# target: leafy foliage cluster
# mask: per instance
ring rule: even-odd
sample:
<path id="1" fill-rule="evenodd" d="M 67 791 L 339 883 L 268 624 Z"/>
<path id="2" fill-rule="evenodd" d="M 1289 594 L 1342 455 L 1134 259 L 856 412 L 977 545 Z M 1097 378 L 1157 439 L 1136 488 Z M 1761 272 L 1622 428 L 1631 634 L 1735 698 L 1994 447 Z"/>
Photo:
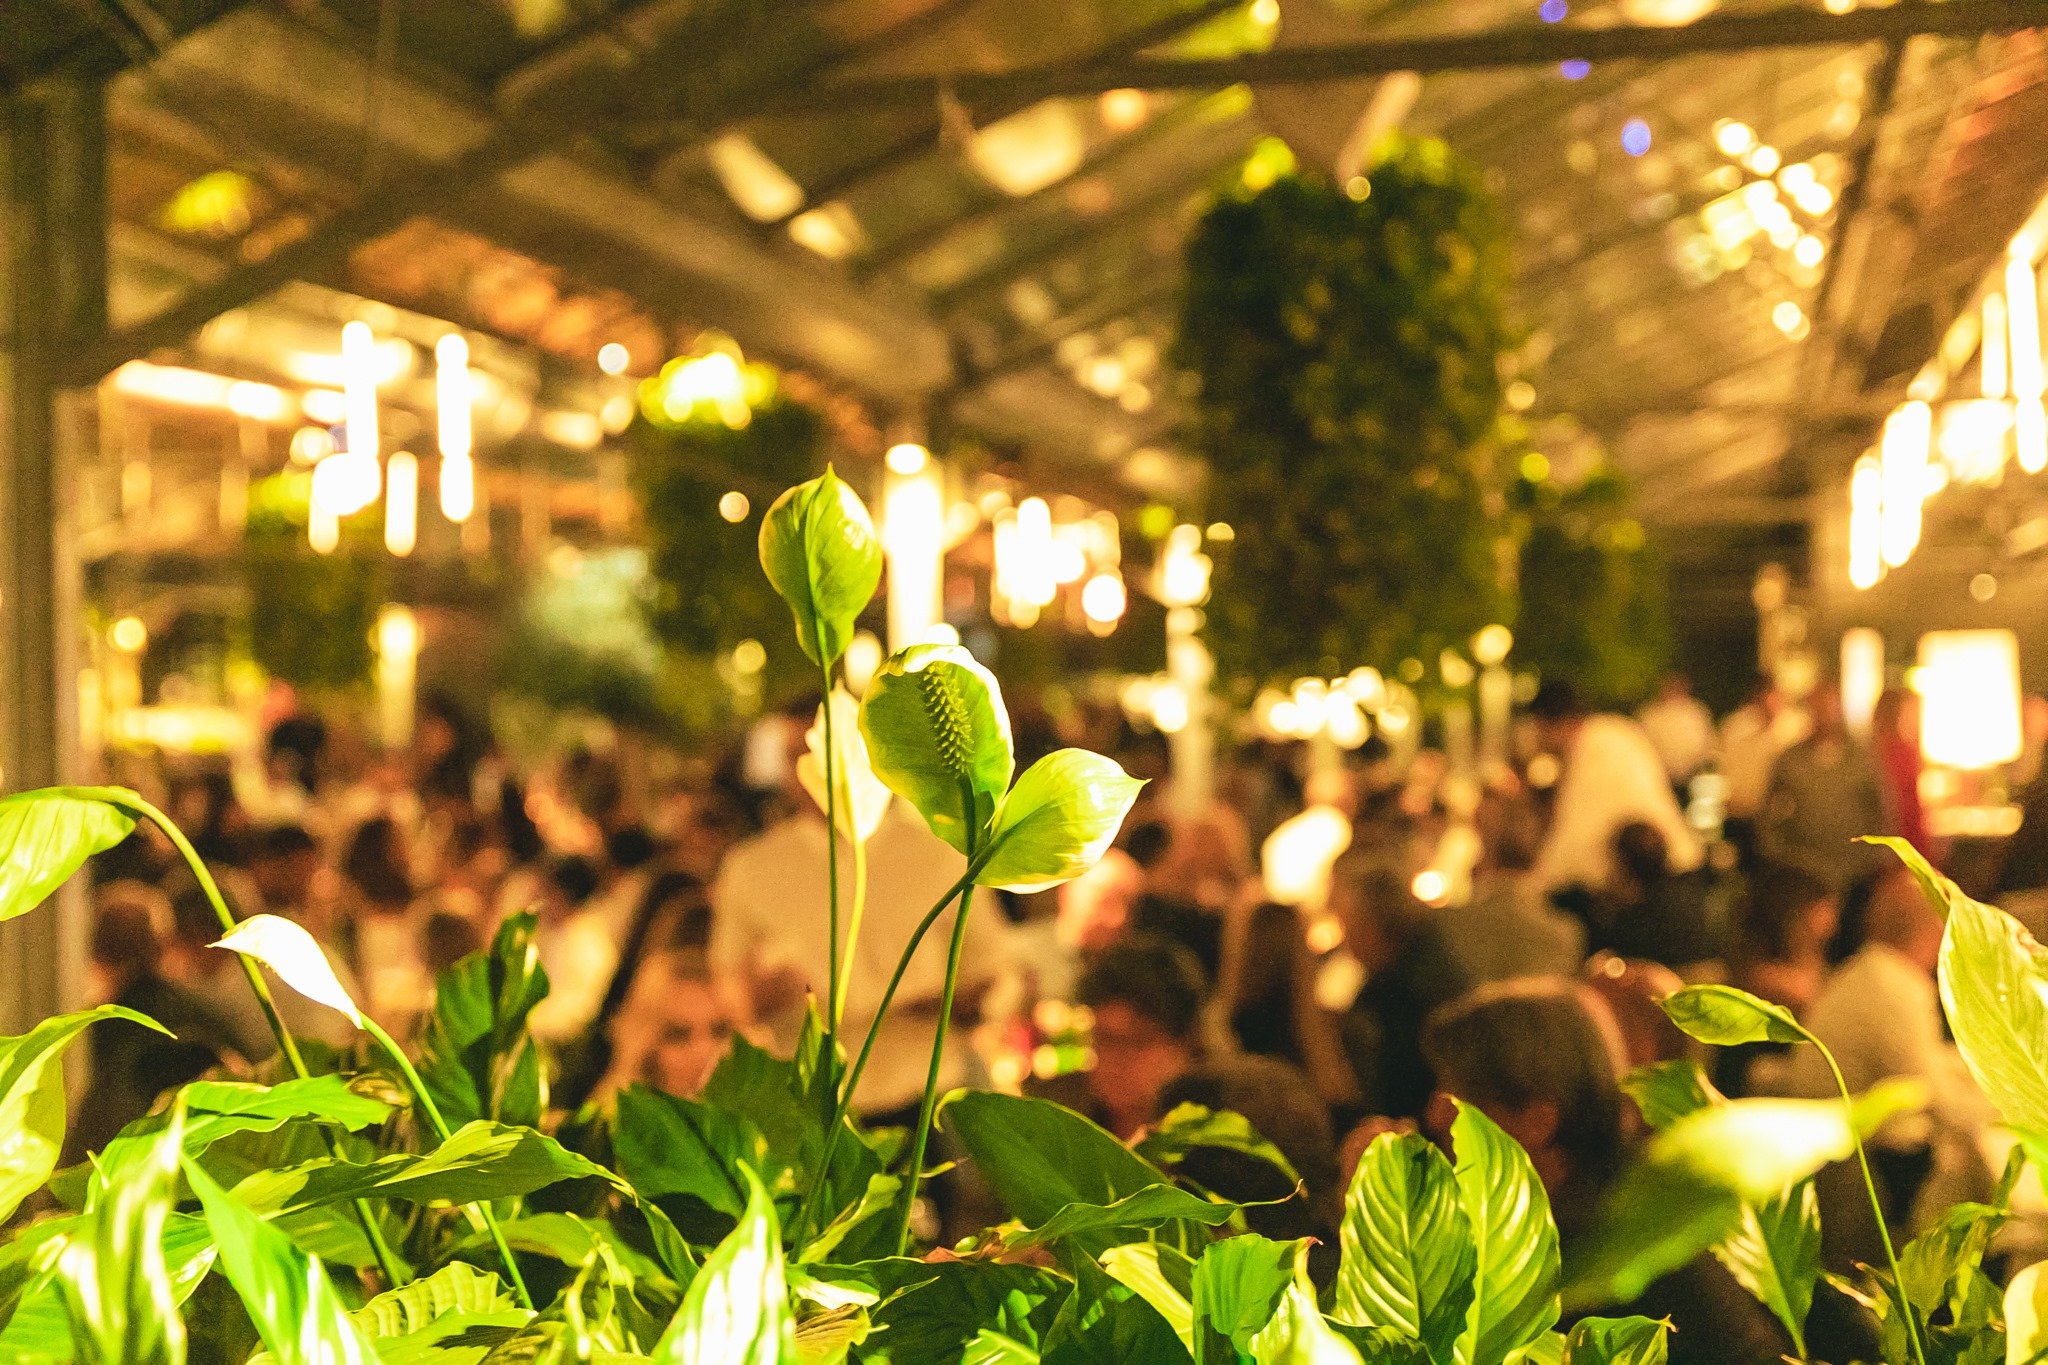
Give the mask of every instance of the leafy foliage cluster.
<path id="1" fill-rule="evenodd" d="M 370 634 L 387 595 L 387 555 L 355 518 L 345 524 L 341 545 L 328 555 L 313 554 L 305 544 L 310 475 L 285 474 L 257 481 L 252 487 L 241 562 L 249 602 L 248 625 L 251 656 L 268 674 L 300 688 L 341 692 L 369 683 L 375 660 Z"/>
<path id="2" fill-rule="evenodd" d="M 1517 661 L 1549 677 L 1568 679 L 1590 697 L 1623 704 L 1648 697 L 1670 657 L 1672 645 L 1663 562 L 1630 513 L 1628 486 L 1618 474 L 1601 472 L 1568 489 L 1551 482 L 1522 484 L 1528 529 L 1520 550 L 1519 592 L 1528 609 L 1521 613 L 1516 627 Z"/>
<path id="3" fill-rule="evenodd" d="M 236 922 L 182 833 L 132 791 L 60 787 L 0 799 L 0 922 L 30 912 L 90 857 L 152 820 L 187 860 L 278 1033 L 284 1065 L 258 1082 L 200 1080 L 124 1131 L 87 1166 L 56 1171 L 65 1129 L 63 1053 L 86 1027 L 160 1027 L 114 1005 L 54 1018 L 0 1045 L 0 1219 L 41 1188 L 56 1209 L 0 1243 L 0 1359 L 37 1365 L 371 1365 L 838 1365 L 1109 1365 L 1660 1365 L 1667 1327 L 1651 1320 L 1564 1315 L 1630 1299 L 1659 1275 L 1710 1251 L 1800 1340 L 1820 1270 L 1812 1176 L 1918 1097 L 1894 1084 L 1839 1101 L 1722 1099 L 1692 1064 L 1637 1072 L 1628 1086 L 1657 1133 L 1609 1192 L 1596 1233 L 1567 1260 L 1531 1159 L 1478 1109 L 1460 1107 L 1448 1155 L 1417 1135 L 1382 1135 L 1364 1154 L 1346 1197 L 1335 1282 L 1325 1297 L 1307 1277 L 1307 1244 L 1248 1233 L 1243 1210 L 1178 1175 L 1191 1150 L 1217 1147 L 1294 1173 L 1241 1118 L 1184 1105 L 1133 1146 L 1048 1101 L 962 1090 L 937 1103 L 935 1067 L 916 1130 L 865 1130 L 846 1111 L 876 1031 L 849 1068 L 836 1040 L 839 971 L 789 1060 L 738 1041 L 695 1101 L 638 1087 L 549 1125 L 546 1062 L 526 1023 L 549 988 L 524 914 L 444 975 L 423 1034 L 408 1051 L 360 1013 L 305 930 L 269 915 Z M 1137 786 L 1100 755 L 1064 749 L 1017 775 L 996 680 L 960 648 L 923 646 L 891 659 L 851 727 L 822 713 L 822 803 L 858 853 L 864 836 L 851 793 L 871 774 L 966 856 L 966 871 L 918 929 L 889 988 L 941 912 L 975 883 L 1035 888 L 1079 874 L 1102 853 Z M 1963 1207 L 1843 1288 L 1881 1322 L 1885 1365 L 1957 1365 L 2042 1357 L 2048 1263 L 2024 1270 L 2001 1297 L 1982 1264 L 2022 1166 L 2016 1157 L 1991 1204 Z M 2035 1164 L 2048 1164 L 2048 956 L 2010 916 L 1970 900 L 1900 846 L 1929 895 L 1948 912 L 1941 991 L 1962 1055 Z M 768 509 L 759 550 L 825 680 L 879 573 L 867 513 L 827 471 Z M 1002 1201 L 1006 1220 L 946 1252 L 916 1258 L 907 1231 L 933 1111 Z M 1786 1011 L 1727 987 L 1698 986 L 1669 998 L 1666 1014 L 1705 1043 L 1820 1046 Z M 259 961 L 291 989 L 348 1017 L 376 1046 L 310 1057 L 276 1018 Z"/>
<path id="4" fill-rule="evenodd" d="M 1329 673 L 1366 662 L 1387 669 L 1407 657 L 1432 659 L 1491 622 L 1507 619 L 1511 600 L 1499 424 L 1502 402 L 1500 359 L 1511 339 L 1503 308 L 1510 270 L 1506 221 L 1473 169 L 1435 141 L 1395 138 L 1359 201 L 1322 180 L 1285 176 L 1255 195 L 1223 199 L 1190 238 L 1176 357 L 1200 382 L 1189 439 L 1209 466 L 1208 512 L 1238 528 L 1209 606 L 1209 635 L 1225 673 L 1258 678 Z"/>

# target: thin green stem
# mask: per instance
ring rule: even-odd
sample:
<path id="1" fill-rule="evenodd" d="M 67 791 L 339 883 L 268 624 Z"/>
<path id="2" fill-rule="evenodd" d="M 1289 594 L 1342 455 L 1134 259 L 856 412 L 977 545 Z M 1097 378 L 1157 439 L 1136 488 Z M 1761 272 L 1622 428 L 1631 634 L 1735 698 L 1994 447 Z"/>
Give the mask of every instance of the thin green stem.
<path id="1" fill-rule="evenodd" d="M 905 1254 L 936 1105 L 946 1043 L 955 997 L 965 933 L 968 922 L 972 889 L 970 885 L 961 891 L 950 943 L 934 1043 L 909 1161 L 907 1193 L 902 1203 L 897 1226 L 896 1255 Z"/>
<path id="2" fill-rule="evenodd" d="M 1856 1130 L 1852 1114 L 1850 1130 L 1862 1177 L 1890 1272 L 1895 1292 L 1895 1304 L 1917 1365 L 1927 1365 L 1927 1358 L 1906 1292 L 1903 1277 L 1871 1166 L 1860 1134 Z M 1814 1034 L 1801 1029 L 1807 1040 L 1817 1048 L 1827 1065 L 1845 1105 L 1853 1109 L 1853 1097 L 1834 1055 Z"/>
<path id="3" fill-rule="evenodd" d="M 864 840 L 856 838 L 852 845 L 854 876 L 853 902 L 843 946 L 840 973 L 842 982 L 851 982 L 855 956 L 863 921 L 868 887 L 868 874 Z M 835 1031 L 843 1021 L 845 993 L 842 989 L 838 1012 L 831 1022 Z"/>
<path id="4" fill-rule="evenodd" d="M 150 821 L 168 838 L 192 873 L 215 913 L 224 934 L 232 932 L 239 924 L 202 859 L 184 834 L 169 817 L 138 795 L 119 788 L 66 789 L 65 793 L 105 801 Z M 245 954 L 234 954 L 290 1070 L 298 1079 L 310 1079 L 310 1073 L 295 1038 L 284 1021 L 258 965 Z M 368 1200 L 356 1199 L 352 1204 L 380 1271 L 389 1287 L 404 1286 L 411 1277 L 384 1237 Z M 345 1156 L 339 1138 L 323 1126 L 320 1130 L 331 1155 L 338 1159 Z"/>
<path id="5" fill-rule="evenodd" d="M 932 926 L 963 890 L 971 886 L 980 865 L 971 861 L 966 871 L 939 899 L 913 930 L 880 999 L 874 1019 L 840 1090 L 820 1164 L 792 1227 L 798 1245 L 808 1233 L 818 1197 L 825 1186 L 844 1132 L 852 1102 L 894 998 L 913 958 Z"/>
<path id="6" fill-rule="evenodd" d="M 452 1136 L 452 1132 L 410 1059 L 387 1031 L 364 1015 L 362 1025 L 396 1064 L 440 1143 L 446 1143 Z M 535 1307 L 512 1252 L 494 1215 L 486 1203 L 479 1202 L 468 1206 L 472 1216 L 488 1234 L 504 1264 L 511 1284 L 521 1305 L 529 1310 Z"/>
<path id="7" fill-rule="evenodd" d="M 838 863 L 838 759 L 833 720 L 833 668 L 821 622 L 816 633 L 825 691 L 821 708 L 824 745 L 825 810 L 828 854 L 828 989 L 823 1034 L 822 1059 L 829 1079 L 836 1084 L 837 1058 L 837 1030 L 842 1008 L 844 983 L 841 974 Z"/>

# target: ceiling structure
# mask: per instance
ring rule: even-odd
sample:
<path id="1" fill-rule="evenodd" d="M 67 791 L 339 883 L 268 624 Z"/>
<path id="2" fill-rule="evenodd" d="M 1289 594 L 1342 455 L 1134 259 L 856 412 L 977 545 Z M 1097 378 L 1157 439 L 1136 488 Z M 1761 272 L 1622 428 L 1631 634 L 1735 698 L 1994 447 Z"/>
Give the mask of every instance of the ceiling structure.
<path id="1" fill-rule="evenodd" d="M 0 37 L 0 85 L 57 69 L 116 70 L 109 110 L 115 330 L 73 378 L 182 341 L 210 317 L 301 278 L 444 317 L 588 368 L 608 340 L 650 369 L 697 327 L 713 326 L 889 416 L 974 435 L 1026 462 L 1142 494 L 1185 493 L 1197 472 L 1173 450 L 1178 388 L 1167 368 L 1180 242 L 1210 192 L 1271 168 L 1275 134 L 1323 168 L 1357 158 L 1362 130 L 1394 124 L 1442 136 L 1483 167 L 1516 223 L 1523 346 L 1516 394 L 1561 473 L 1607 457 L 1636 480 L 1644 519 L 1669 548 L 1698 610 L 1740 615 L 1758 562 L 1798 555 L 1886 410 L 2048 183 L 2047 70 L 2044 0 L 1953 0 L 1835 14 L 1778 0 L 1729 0 L 1692 29 L 1657 28 L 1713 7 L 1705 0 L 1425 0 L 286 0 L 238 7 L 198 0 L 35 4 Z M 1726 221 L 1756 181 L 1737 122 L 1816 188 L 1755 220 Z"/>

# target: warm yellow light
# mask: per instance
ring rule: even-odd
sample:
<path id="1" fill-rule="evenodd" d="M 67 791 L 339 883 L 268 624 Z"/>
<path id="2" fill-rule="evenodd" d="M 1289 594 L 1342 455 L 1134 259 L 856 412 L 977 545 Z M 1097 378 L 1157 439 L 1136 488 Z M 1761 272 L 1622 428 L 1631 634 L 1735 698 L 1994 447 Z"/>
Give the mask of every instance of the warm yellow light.
<path id="1" fill-rule="evenodd" d="M 1200 528 L 1187 524 L 1176 525 L 1169 535 L 1158 566 L 1157 596 L 1168 607 L 1191 607 L 1207 599 L 1212 565 L 1208 556 L 1200 553 L 1202 534 Z"/>
<path id="2" fill-rule="evenodd" d="M 1920 745 L 1927 762 L 1964 770 L 1990 769 L 2017 760 L 2024 751 L 2018 649 L 2015 635 L 2009 630 L 1935 631 L 1921 637 L 1915 683 L 1922 696 Z"/>
<path id="3" fill-rule="evenodd" d="M 175 406 L 222 409 L 254 421 L 281 422 L 289 416 L 292 401 L 284 391 L 273 386 L 245 381 L 235 381 L 207 372 L 132 360 L 115 371 L 110 382 L 117 393 Z"/>
<path id="4" fill-rule="evenodd" d="M 1352 841 L 1352 825 L 1346 816 L 1329 806 L 1312 806 L 1277 826 L 1261 848 L 1261 873 L 1267 897 L 1280 905 L 1320 907 L 1327 897 L 1331 867 Z"/>
<path id="5" fill-rule="evenodd" d="M 271 385 L 239 380 L 229 385 L 225 394 L 226 405 L 231 412 L 240 417 L 263 422 L 282 422 L 289 416 L 292 405 L 284 391 Z"/>
<path id="6" fill-rule="evenodd" d="M 472 413 L 473 389 L 469 367 L 469 352 L 465 338 L 457 333 L 448 333 L 436 343 L 437 446 L 444 459 L 458 457 L 467 458 L 473 454 L 473 428 Z"/>
<path id="7" fill-rule="evenodd" d="M 1120 575 L 1113 572 L 1103 572 L 1092 577 L 1084 584 L 1081 595 L 1081 604 L 1087 620 L 1102 625 L 1113 625 L 1124 616 L 1127 606 L 1127 591 Z"/>
<path id="8" fill-rule="evenodd" d="M 1862 739 L 1869 740 L 1871 723 L 1877 702 L 1885 687 L 1885 662 L 1883 637 L 1880 632 L 1868 627 L 1856 627 L 1845 631 L 1840 644 L 1840 673 L 1842 702 L 1846 722 L 1852 734 Z"/>
<path id="9" fill-rule="evenodd" d="M 343 327 L 342 344 L 345 412 L 344 419 L 344 442 L 348 455 L 367 458 L 373 466 L 379 457 L 381 444 L 377 396 L 376 342 L 368 323 L 353 321 Z"/>
<path id="10" fill-rule="evenodd" d="M 1955 480 L 1967 483 L 1988 483 L 2000 477 L 2005 461 L 2006 439 L 2014 424 L 2014 406 L 2000 399 L 1966 399 L 1945 403 L 1940 411 L 1937 444 L 1941 464 Z"/>
<path id="11" fill-rule="evenodd" d="M 1218 521 L 1209 524 L 1204 533 L 1209 540 L 1221 543 L 1233 542 L 1235 538 L 1235 528 L 1228 522 Z"/>
<path id="12" fill-rule="evenodd" d="M 308 536 L 309 544 L 314 551 L 323 555 L 330 553 L 339 545 L 339 519 L 332 509 L 323 505 L 316 497 L 309 509 Z"/>
<path id="13" fill-rule="evenodd" d="M 717 505 L 718 513 L 724 521 L 734 524 L 744 521 L 750 512 L 751 506 L 750 501 L 746 494 L 738 490 L 730 490 L 721 496 Z"/>
<path id="14" fill-rule="evenodd" d="M 757 639 L 742 639 L 734 648 L 732 658 L 734 669 L 742 675 L 752 675 L 760 673 L 766 664 L 766 649 Z"/>
<path id="15" fill-rule="evenodd" d="M 411 742 L 414 723 L 417 662 L 422 637 L 413 611 L 400 604 L 388 604 L 379 610 L 374 637 L 377 653 L 376 673 L 381 737 L 387 749 L 400 750 Z"/>
<path id="16" fill-rule="evenodd" d="M 1746 123 L 1725 119 L 1717 121 L 1713 128 L 1716 145 L 1723 154 L 1732 157 L 1739 157 L 1756 145 L 1756 134 Z"/>
<path id="17" fill-rule="evenodd" d="M 1142 125 L 1149 116 L 1150 98 L 1146 91 L 1129 88 L 1120 88 L 1104 92 L 1098 101 L 1099 114 L 1105 127 L 1112 132 L 1129 132 Z"/>
<path id="18" fill-rule="evenodd" d="M 1795 301 L 1783 300 L 1774 306 L 1772 313 L 1772 321 L 1779 330 L 1789 336 L 1798 330 L 1806 320 L 1803 311 Z"/>
<path id="19" fill-rule="evenodd" d="M 1454 689 L 1469 686 L 1474 680 L 1476 675 L 1472 663 L 1454 650 L 1444 650 L 1439 657 L 1440 675 L 1445 685 Z"/>
<path id="20" fill-rule="evenodd" d="M 337 391 L 325 388 L 308 390 L 302 397 L 300 403 L 302 413 L 310 421 L 330 428 L 341 424 L 346 416 L 347 407 L 345 395 Z"/>
<path id="21" fill-rule="evenodd" d="M 419 487 L 417 458 L 410 452 L 400 450 L 389 458 L 385 482 L 385 545 L 390 554 L 401 557 L 409 555 L 415 547 L 417 536 Z"/>
<path id="22" fill-rule="evenodd" d="M 1884 563 L 1894 567 L 1905 563 L 1919 543 L 1922 525 L 1922 509 L 1928 485 L 1928 468 L 1931 440 L 1932 415 L 1929 403 L 1915 399 L 1899 405 L 1886 420 L 1880 446 L 1882 525 L 1881 546 Z"/>
<path id="23" fill-rule="evenodd" d="M 1370 723 L 1357 704 L 1345 691 L 1335 690 L 1324 700 L 1323 731 L 1338 748 L 1349 751 L 1362 747 L 1371 734 Z"/>
<path id="24" fill-rule="evenodd" d="M 2011 392 L 2015 398 L 2039 398 L 2045 390 L 2036 280 L 2031 263 L 2022 257 L 2008 260 L 2005 279 L 2011 382 Z"/>
<path id="25" fill-rule="evenodd" d="M 927 456 L 910 474 L 893 470 L 885 475 L 880 532 L 888 569 L 887 598 L 888 639 L 892 648 L 901 649 L 919 642 L 943 617 L 946 525 L 942 471 Z M 908 464 L 912 461 L 899 455 L 896 462 Z M 924 454 L 921 446 L 909 448 Z"/>
<path id="26" fill-rule="evenodd" d="M 1278 0 L 1254 0 L 1248 13 L 1252 23 L 1262 28 L 1269 28 L 1277 24 L 1280 18 L 1280 8 Z"/>
<path id="27" fill-rule="evenodd" d="M 1485 666 L 1497 665 L 1505 659 L 1512 648 L 1514 636 L 1507 626 L 1495 623 L 1484 627 L 1473 636 L 1472 653 L 1478 663 Z"/>
<path id="28" fill-rule="evenodd" d="M 306 466 L 313 466 L 336 450 L 329 430 L 322 427 L 302 427 L 294 433 L 289 448 L 289 457 L 295 463 Z"/>
<path id="29" fill-rule="evenodd" d="M 863 695 L 883 661 L 884 653 L 881 641 L 873 632 L 863 629 L 856 632 L 850 641 L 844 656 L 843 675 L 846 688 L 856 696 Z"/>
<path id="30" fill-rule="evenodd" d="M 439 477 L 439 502 L 443 515 L 451 522 L 464 523 L 473 515 L 475 506 L 475 476 L 473 458 L 463 457 L 443 457 Z"/>
<path id="31" fill-rule="evenodd" d="M 1152 689 L 1149 698 L 1151 724 L 1163 734 L 1178 734 L 1186 728 L 1190 720 L 1190 707 L 1187 693 L 1177 684 L 1168 682 Z"/>
<path id="32" fill-rule="evenodd" d="M 631 359 L 628 349 L 620 343 L 610 342 L 600 347 L 597 356 L 597 362 L 600 369 L 604 374 L 616 376 L 624 374 L 630 365 Z"/>
<path id="33" fill-rule="evenodd" d="M 1416 874 L 1411 884 L 1411 890 L 1416 899 L 1427 905 L 1439 905 L 1445 900 L 1448 890 L 1448 883 L 1444 873 L 1435 869 L 1425 869 Z"/>
<path id="34" fill-rule="evenodd" d="M 1880 461 L 1867 453 L 1856 461 L 1850 481 L 1849 552 L 1848 575 L 1852 585 L 1859 590 L 1871 588 L 1882 576 L 1884 571 L 1882 504 L 1883 477 Z"/>
<path id="35" fill-rule="evenodd" d="M 128 615 L 117 619 L 112 625 L 109 632 L 109 640 L 117 650 L 132 654 L 140 653 L 146 647 L 148 636 L 144 622 L 138 616 Z"/>
<path id="36" fill-rule="evenodd" d="M 1376 711 L 1383 704 L 1386 694 L 1386 686 L 1382 675 L 1376 668 L 1362 666 L 1352 670 L 1345 679 L 1345 690 L 1357 706 L 1368 711 Z"/>
<path id="37" fill-rule="evenodd" d="M 1767 144 L 1762 144 L 1750 151 L 1746 159 L 1748 165 L 1757 175 L 1770 176 L 1778 169 L 1782 158 L 1777 149 Z"/>
<path id="38" fill-rule="evenodd" d="M 1826 246 L 1821 239 L 1810 234 L 1801 234 L 1792 249 L 1795 261 L 1802 266 L 1809 268 L 1817 266 L 1825 258 Z"/>
<path id="39" fill-rule="evenodd" d="M 2009 393 L 2008 325 L 2004 295 L 1996 291 L 1987 293 L 1982 303 L 1980 393 L 1986 399 L 2004 399 Z"/>
<path id="40" fill-rule="evenodd" d="M 381 476 L 380 466 L 374 458 L 357 456 L 345 451 L 323 458 L 312 471 L 311 498 L 313 506 L 336 518 L 352 515 L 366 507 L 377 498 Z"/>
<path id="41" fill-rule="evenodd" d="M 913 442 L 902 442 L 891 446 L 885 454 L 885 464 L 891 472 L 904 476 L 915 475 L 924 469 L 929 460 L 929 452 L 923 445 Z"/>

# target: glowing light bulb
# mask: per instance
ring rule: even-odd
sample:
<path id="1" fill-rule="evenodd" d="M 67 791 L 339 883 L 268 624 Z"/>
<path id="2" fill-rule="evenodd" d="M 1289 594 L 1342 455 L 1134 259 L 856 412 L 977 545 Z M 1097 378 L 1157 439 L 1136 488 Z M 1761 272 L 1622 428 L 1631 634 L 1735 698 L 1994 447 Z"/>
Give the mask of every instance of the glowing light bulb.
<path id="1" fill-rule="evenodd" d="M 929 451 L 922 445 L 912 442 L 902 442 L 890 447 L 885 455 L 885 464 L 891 472 L 904 476 L 914 475 L 923 470 L 929 460 Z"/>
<path id="2" fill-rule="evenodd" d="M 397 451 L 390 458 L 385 480 L 385 545 L 390 554 L 401 557 L 410 555 L 416 545 L 418 510 L 418 459 L 409 451 Z"/>
<path id="3" fill-rule="evenodd" d="M 729 523 L 736 524 L 745 520 L 749 514 L 751 505 L 747 496 L 738 490 L 730 490 L 721 496 L 717 505 L 717 509 L 722 519 Z"/>
<path id="4" fill-rule="evenodd" d="M 629 367 L 631 358 L 628 349 L 620 343 L 612 342 L 601 346 L 597 354 L 597 362 L 600 369 L 604 374 L 616 376 L 624 374 Z"/>
<path id="5" fill-rule="evenodd" d="M 1887 418 L 1880 444 L 1880 462 L 1882 477 L 1882 553 L 1885 564 L 1895 567 L 1905 563 L 1919 543 L 1922 529 L 1922 510 L 1928 484 L 1927 477 L 1932 431 L 1932 413 L 1929 404 L 1918 399 L 1903 403 Z"/>
<path id="6" fill-rule="evenodd" d="M 1883 477 L 1880 461 L 1867 453 L 1856 461 L 1850 482 L 1849 553 L 1848 575 L 1852 586 L 1860 590 L 1868 589 L 1882 577 L 1884 566 L 1882 551 L 1882 497 Z"/>
<path id="7" fill-rule="evenodd" d="M 475 503 L 475 480 L 473 460 L 469 457 L 443 457 L 439 478 L 439 502 L 443 515 L 452 522 L 464 523 L 473 515 Z"/>
<path id="8" fill-rule="evenodd" d="M 1121 619 L 1127 609 L 1127 592 L 1121 576 L 1112 572 L 1104 572 L 1091 577 L 1083 586 L 1081 600 L 1084 615 L 1092 622 L 1105 625 L 1112 625 Z"/>
<path id="9" fill-rule="evenodd" d="M 473 453 L 472 386 L 469 368 L 469 350 L 465 339 L 458 333 L 448 333 L 438 341 L 435 349 L 436 367 L 437 447 L 444 460 L 453 457 L 467 458 Z"/>

